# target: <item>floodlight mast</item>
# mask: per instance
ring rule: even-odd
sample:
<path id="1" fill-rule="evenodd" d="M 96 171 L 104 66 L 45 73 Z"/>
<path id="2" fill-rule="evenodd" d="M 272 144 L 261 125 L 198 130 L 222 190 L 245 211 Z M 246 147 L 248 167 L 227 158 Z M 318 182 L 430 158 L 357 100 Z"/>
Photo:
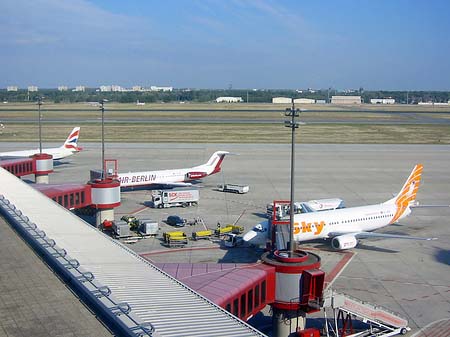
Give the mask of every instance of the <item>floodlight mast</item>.
<path id="1" fill-rule="evenodd" d="M 292 107 L 286 109 L 285 114 L 286 117 L 291 117 L 291 119 L 285 121 L 285 127 L 291 128 L 291 162 L 290 197 L 290 209 L 289 213 L 290 220 L 289 233 L 288 252 L 290 257 L 294 257 L 294 233 L 293 235 L 294 227 L 294 206 L 295 184 L 295 129 L 299 127 L 299 123 L 295 121 L 295 117 L 298 117 L 301 111 L 300 109 L 295 109 L 294 99 L 292 99 Z"/>
<path id="2" fill-rule="evenodd" d="M 102 145 L 102 178 L 104 179 L 106 178 L 105 165 L 105 154 L 104 135 L 104 110 L 105 112 L 104 104 L 109 100 L 103 99 L 101 99 L 99 103 L 100 105 L 100 109 L 102 113 L 101 118 L 102 124 L 101 122 L 102 130 L 102 141 L 101 139 Z"/>
<path id="3" fill-rule="evenodd" d="M 39 135 L 39 153 L 42 154 L 42 137 L 41 118 L 42 120 L 41 112 L 42 98 L 44 98 L 40 96 L 39 95 L 37 104 L 38 106 L 38 117 Z"/>

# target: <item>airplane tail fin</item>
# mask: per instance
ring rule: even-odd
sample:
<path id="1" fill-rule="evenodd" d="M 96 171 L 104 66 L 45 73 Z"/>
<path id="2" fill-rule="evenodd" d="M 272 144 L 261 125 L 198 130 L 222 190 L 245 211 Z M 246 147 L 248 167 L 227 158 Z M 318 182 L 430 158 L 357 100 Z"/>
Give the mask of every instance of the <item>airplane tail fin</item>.
<path id="1" fill-rule="evenodd" d="M 78 152 L 82 150 L 77 144 L 80 132 L 80 127 L 75 127 L 71 132 L 67 138 L 63 145 L 64 148 L 69 150 L 73 152 Z"/>
<path id="2" fill-rule="evenodd" d="M 412 171 L 399 193 L 393 198 L 386 202 L 387 203 L 395 204 L 397 209 L 396 213 L 391 222 L 394 222 L 401 218 L 405 215 L 409 214 L 410 210 L 409 207 L 416 199 L 417 192 L 420 185 L 423 168 L 423 164 L 417 164 Z"/>
<path id="3" fill-rule="evenodd" d="M 229 152 L 225 151 L 217 151 L 210 157 L 206 164 L 202 165 L 201 167 L 205 169 L 208 175 L 214 174 L 220 172 L 221 170 L 221 165 L 225 155 L 229 154 Z"/>

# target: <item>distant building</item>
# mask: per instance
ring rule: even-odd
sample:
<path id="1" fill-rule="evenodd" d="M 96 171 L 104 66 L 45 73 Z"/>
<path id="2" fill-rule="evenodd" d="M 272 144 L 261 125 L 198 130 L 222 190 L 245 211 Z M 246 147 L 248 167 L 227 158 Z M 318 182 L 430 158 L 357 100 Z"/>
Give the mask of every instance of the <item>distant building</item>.
<path id="1" fill-rule="evenodd" d="M 58 86 L 58 91 L 63 92 L 63 91 L 67 91 L 68 89 L 68 87 L 66 86 Z"/>
<path id="2" fill-rule="evenodd" d="M 331 104 L 349 105 L 356 104 L 360 104 L 362 103 L 361 98 L 361 96 L 332 96 L 331 100 Z"/>
<path id="3" fill-rule="evenodd" d="M 75 92 L 84 92 L 85 90 L 85 86 L 77 86 L 72 90 Z"/>
<path id="4" fill-rule="evenodd" d="M 294 99 L 294 103 L 299 104 L 315 104 L 316 102 L 316 100 L 315 99 L 303 98 L 296 98 L 298 99 Z"/>
<path id="5" fill-rule="evenodd" d="M 16 86 L 8 86 L 7 89 L 8 93 L 10 91 L 18 91 L 18 87 Z"/>
<path id="6" fill-rule="evenodd" d="M 104 85 L 102 86 L 100 86 L 100 91 L 103 92 L 110 92 L 111 90 L 111 86 L 107 85 L 106 86 Z"/>
<path id="7" fill-rule="evenodd" d="M 391 98 L 374 98 L 376 99 L 371 99 L 370 102 L 372 104 L 395 104 L 395 99 Z"/>
<path id="8" fill-rule="evenodd" d="M 38 87 L 36 86 L 28 86 L 28 91 L 31 92 L 36 92 L 38 91 Z"/>
<path id="9" fill-rule="evenodd" d="M 142 91 L 142 87 L 140 86 L 133 86 L 132 89 L 132 91 L 138 92 Z"/>
<path id="10" fill-rule="evenodd" d="M 152 86 L 150 87 L 151 91 L 158 91 L 169 92 L 173 91 L 173 87 L 165 86 Z"/>
<path id="11" fill-rule="evenodd" d="M 272 103 L 275 104 L 288 104 L 292 103 L 292 99 L 287 97 L 273 97 L 272 99 Z"/>
<path id="12" fill-rule="evenodd" d="M 243 102 L 243 101 L 242 97 L 219 97 L 217 98 L 216 99 L 216 103 L 236 103 Z"/>
<path id="13" fill-rule="evenodd" d="M 326 100 L 321 99 L 317 99 L 319 100 L 316 100 L 316 104 L 326 104 Z"/>
<path id="14" fill-rule="evenodd" d="M 111 91 L 116 92 L 120 92 L 125 91 L 124 88 L 120 87 L 122 86 L 116 85 L 112 85 L 111 87 Z"/>
<path id="15" fill-rule="evenodd" d="M 450 104 L 450 101 L 446 102 L 448 103 L 431 102 L 418 102 L 418 105 L 436 106 L 446 106 Z"/>

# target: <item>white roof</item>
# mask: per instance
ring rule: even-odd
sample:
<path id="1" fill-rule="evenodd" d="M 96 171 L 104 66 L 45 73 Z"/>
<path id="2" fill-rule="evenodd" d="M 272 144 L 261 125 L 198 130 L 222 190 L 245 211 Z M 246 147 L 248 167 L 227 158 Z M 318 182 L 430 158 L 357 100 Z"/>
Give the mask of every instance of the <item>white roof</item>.
<path id="1" fill-rule="evenodd" d="M 0 193 L 42 230 L 61 248 L 65 249 L 70 257 L 79 261 L 82 268 L 93 273 L 98 282 L 110 288 L 115 299 L 130 304 L 133 314 L 144 322 L 149 322 L 153 325 L 158 336 L 266 336 L 211 302 L 183 284 L 157 268 L 123 245 L 100 232 L 29 185 L 0 168 Z"/>

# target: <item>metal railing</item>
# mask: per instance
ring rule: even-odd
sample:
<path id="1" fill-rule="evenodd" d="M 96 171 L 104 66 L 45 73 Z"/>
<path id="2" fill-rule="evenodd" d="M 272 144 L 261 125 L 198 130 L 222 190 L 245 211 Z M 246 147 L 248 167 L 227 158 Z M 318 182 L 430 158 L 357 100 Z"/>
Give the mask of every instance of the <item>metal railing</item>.
<path id="1" fill-rule="evenodd" d="M 84 303 L 92 309 L 105 323 L 113 332 L 123 336 L 154 336 L 155 329 L 151 323 L 147 322 L 142 322 L 133 314 L 129 303 L 119 302 L 113 297 L 110 289 L 96 281 L 93 273 L 83 270 L 80 264 L 77 260 L 70 257 L 65 249 L 57 246 L 56 241 L 46 236 L 46 232 L 42 230 L 2 195 L 0 195 L 0 210 L 10 223 L 30 245 L 47 263 L 75 292 Z"/>

